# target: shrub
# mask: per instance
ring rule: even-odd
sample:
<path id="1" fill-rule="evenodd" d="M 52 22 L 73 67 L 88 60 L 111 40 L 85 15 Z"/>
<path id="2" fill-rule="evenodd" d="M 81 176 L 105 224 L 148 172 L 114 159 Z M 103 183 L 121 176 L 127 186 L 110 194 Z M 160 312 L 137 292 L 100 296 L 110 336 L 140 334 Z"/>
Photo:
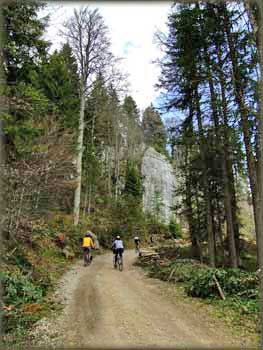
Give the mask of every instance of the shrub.
<path id="1" fill-rule="evenodd" d="M 186 287 L 186 290 L 189 295 L 203 298 L 212 297 L 218 296 L 218 292 L 214 277 L 216 277 L 223 291 L 226 295 L 233 296 L 238 296 L 246 298 L 256 298 L 258 295 L 258 281 L 257 277 L 255 273 L 249 273 L 235 269 L 221 269 L 203 268 L 193 274 Z"/>
<path id="2" fill-rule="evenodd" d="M 3 288 L 3 300 L 5 304 L 9 304 L 18 305 L 27 303 L 38 302 L 42 300 L 44 293 L 40 286 L 34 284 L 31 278 L 22 274 L 21 272 L 9 273 L 11 272 L 2 272 L 0 276 L 1 276 L 1 280 Z"/>
<path id="3" fill-rule="evenodd" d="M 40 304 L 42 302 L 44 294 L 44 290 L 38 285 L 34 284 L 32 279 L 24 275 L 20 272 L 2 272 L 0 276 L 3 289 L 3 301 L 4 305 L 3 324 L 5 331 L 9 332 L 20 327 L 27 327 L 41 317 L 39 312 L 27 312 L 33 307 L 38 310 L 43 308 Z"/>
<path id="4" fill-rule="evenodd" d="M 175 221 L 171 220 L 169 224 L 169 231 L 172 237 L 175 238 L 182 238 L 182 230 L 180 225 Z"/>

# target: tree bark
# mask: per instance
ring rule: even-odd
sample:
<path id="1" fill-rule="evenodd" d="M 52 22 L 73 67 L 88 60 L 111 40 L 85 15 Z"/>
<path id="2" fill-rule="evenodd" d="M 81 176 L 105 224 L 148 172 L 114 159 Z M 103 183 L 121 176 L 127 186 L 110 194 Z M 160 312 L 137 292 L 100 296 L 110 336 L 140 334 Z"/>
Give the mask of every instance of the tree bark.
<path id="1" fill-rule="evenodd" d="M 190 183 L 189 176 L 186 179 L 186 195 L 185 199 L 186 203 L 186 209 L 187 215 L 186 215 L 189 227 L 189 233 L 192 247 L 191 248 L 192 252 L 192 256 L 200 258 L 198 251 L 197 243 L 196 239 L 195 230 L 193 222 L 193 210 L 192 205 L 193 207 L 192 200 L 192 191 Z M 188 150 L 186 150 L 186 161 L 187 163 L 188 154 Z"/>
<path id="2" fill-rule="evenodd" d="M 78 150 L 76 162 L 77 178 L 76 177 L 77 186 L 75 190 L 74 197 L 74 225 L 77 225 L 79 222 L 80 205 L 81 193 L 81 187 L 82 165 L 83 144 L 84 128 L 84 122 L 85 100 L 85 90 L 84 86 L 81 87 L 80 96 L 81 100 L 80 107 L 80 112 L 78 133 L 78 139 L 77 143 L 78 147 L 77 150 Z"/>
<path id="3" fill-rule="evenodd" d="M 218 148 L 218 152 L 222 161 L 223 180 L 224 186 L 224 193 L 225 211 L 227 220 L 228 234 L 228 238 L 230 257 L 230 263 L 233 268 L 238 268 L 238 262 L 236 245 L 235 234 L 235 227 L 233 215 L 232 201 L 230 188 L 229 179 L 227 172 L 227 160 L 229 160 L 228 155 L 228 145 L 225 141 L 223 147 L 222 143 L 218 111 L 217 106 L 214 85 L 210 68 L 211 64 L 210 58 L 208 54 L 206 47 L 205 50 L 205 59 L 207 67 L 208 75 L 209 88 L 210 92 L 212 112 L 212 116 L 214 124 L 217 143 Z M 228 128 L 228 124 L 226 127 Z"/>
<path id="4" fill-rule="evenodd" d="M 84 123 L 85 97 L 89 90 L 92 86 L 94 81 L 94 77 L 98 73 L 102 71 L 111 60 L 112 56 L 109 51 L 110 45 L 107 32 L 107 28 L 102 18 L 97 9 L 91 10 L 88 6 L 84 6 L 78 11 L 74 9 L 74 15 L 67 20 L 61 33 L 67 40 L 73 51 L 78 63 L 80 78 L 80 106 L 79 129 L 77 144 L 77 151 L 76 164 L 77 176 L 76 180 L 77 184 L 74 195 L 74 207 L 73 211 L 74 217 L 74 224 L 77 225 L 79 220 L 81 193 L 82 156 L 83 152 Z"/>
<path id="5" fill-rule="evenodd" d="M 116 117 L 115 134 L 115 166 L 114 170 L 115 182 L 115 201 L 117 201 L 119 192 L 119 155 L 120 157 L 119 152 L 119 132 L 117 123 L 118 123 L 117 119 Z"/>
<path id="6" fill-rule="evenodd" d="M 259 270 L 259 277 L 260 299 L 260 324 L 261 344 L 260 348 L 263 348 L 263 75 L 262 77 L 263 71 L 263 23 L 262 25 L 263 17 L 263 7 L 262 2 L 258 2 L 259 10 L 259 47 L 261 48 L 260 53 L 260 67 L 261 71 L 260 92 L 260 112 L 258 116 L 258 153 L 257 166 L 258 186 L 257 209 L 258 225 L 258 229 L 257 242 L 259 258 L 258 260 Z"/>
<path id="7" fill-rule="evenodd" d="M 205 199 L 207 207 L 206 216 L 207 227 L 208 241 L 208 248 L 209 260 L 210 266 L 215 267 L 215 240 L 213 228 L 212 217 L 211 199 L 209 186 L 209 182 L 207 170 L 206 151 L 205 146 L 206 148 L 206 143 L 204 133 L 202 121 L 200 106 L 199 101 L 198 86 L 197 84 L 194 91 L 194 95 L 196 110 L 196 112 L 200 137 L 200 149 L 202 161 L 204 167 L 203 172 L 203 179 Z"/>
<path id="8" fill-rule="evenodd" d="M 226 178 L 228 182 L 228 189 L 230 197 L 231 204 L 235 238 L 238 263 L 239 266 L 241 263 L 240 259 L 239 242 L 239 226 L 237 216 L 237 201 L 236 196 L 235 183 L 233 171 L 233 164 L 231 158 L 231 151 L 229 130 L 228 113 L 228 109 L 224 79 L 223 70 L 222 54 L 220 46 L 216 43 L 217 56 L 219 65 L 218 66 L 220 86 L 221 89 L 222 107 L 223 129 L 224 147 L 225 169 L 226 173 Z"/>
<path id="9" fill-rule="evenodd" d="M 92 190 L 92 186 L 93 185 L 89 184 L 88 195 L 88 214 L 90 214 L 91 210 L 91 202 Z"/>
<path id="10" fill-rule="evenodd" d="M 249 110 L 245 103 L 244 96 L 244 88 L 240 74 L 233 36 L 231 32 L 231 27 L 227 8 L 225 3 L 221 5 L 224 21 L 224 25 L 228 43 L 229 48 L 229 52 L 232 65 L 233 73 L 234 92 L 237 105 L 239 106 L 239 110 L 241 118 L 242 131 L 243 133 L 245 146 L 248 170 L 250 186 L 252 197 L 253 210 L 254 216 L 255 226 L 257 241 L 259 241 L 260 226 L 259 225 L 260 218 L 258 216 L 257 204 L 258 200 L 257 198 L 258 192 L 257 180 L 256 163 L 251 142 L 251 138 L 252 140 L 248 116 Z M 260 258 L 259 245 L 257 245 L 257 253 L 258 261 Z"/>

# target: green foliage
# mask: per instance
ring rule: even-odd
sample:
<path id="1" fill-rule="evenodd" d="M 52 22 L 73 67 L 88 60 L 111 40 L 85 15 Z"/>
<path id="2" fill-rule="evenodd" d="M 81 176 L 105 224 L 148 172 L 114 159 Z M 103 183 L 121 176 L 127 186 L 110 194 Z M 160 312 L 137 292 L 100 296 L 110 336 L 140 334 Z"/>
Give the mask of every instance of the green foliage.
<path id="1" fill-rule="evenodd" d="M 9 113 L 3 116 L 4 121 L 3 130 L 5 134 L 12 140 L 16 150 L 19 154 L 31 154 L 33 148 L 38 142 L 39 138 L 44 134 L 44 128 L 40 121 L 45 117 L 50 110 L 49 100 L 47 98 L 42 92 L 31 85 L 22 82 L 16 85 L 15 91 L 11 91 L 16 95 L 10 98 L 10 104 Z"/>
<path id="2" fill-rule="evenodd" d="M 259 311 L 259 292 L 258 279 L 254 273 L 249 273 L 236 269 L 215 269 L 209 268 L 192 259 L 176 258 L 174 261 L 173 257 L 169 265 L 162 266 L 158 264 L 150 262 L 142 262 L 138 259 L 137 264 L 143 266 L 150 276 L 165 281 L 169 280 L 169 282 L 182 284 L 182 290 L 186 295 L 201 298 L 200 302 L 213 306 L 215 313 L 224 318 L 228 315 L 232 326 L 234 322 L 238 326 L 243 325 L 247 333 L 249 324 L 252 331 L 256 333 L 258 331 Z M 215 275 L 226 297 L 225 301 L 221 299 L 213 277 Z M 179 253 L 181 257 L 181 247 Z"/>
<path id="3" fill-rule="evenodd" d="M 159 234 L 165 236 L 166 236 L 169 231 L 169 226 L 164 223 L 160 221 L 159 220 L 159 219 L 155 214 L 147 213 L 146 217 L 147 231 L 150 234 Z"/>
<path id="4" fill-rule="evenodd" d="M 130 120 L 135 121 L 138 125 L 139 123 L 139 112 L 136 103 L 132 97 L 130 96 L 126 96 L 123 103 L 123 108 L 127 115 Z"/>
<path id="5" fill-rule="evenodd" d="M 169 157 L 168 153 L 166 149 L 167 137 L 165 128 L 163 123 L 159 114 L 154 108 L 151 104 L 151 106 L 147 108 L 146 109 L 143 114 L 142 126 L 144 134 L 146 144 L 147 144 L 153 147 L 156 151 Z"/>
<path id="6" fill-rule="evenodd" d="M 32 149 L 35 145 L 40 136 L 43 135 L 44 130 L 42 128 L 36 127 L 33 120 L 27 120 L 22 122 L 16 122 L 12 121 L 5 124 L 3 130 L 5 134 L 12 138 L 16 148 L 17 153 L 21 155 L 24 154 L 24 155 L 32 153 Z"/>
<path id="7" fill-rule="evenodd" d="M 254 298 L 258 297 L 258 280 L 255 274 L 251 273 L 243 272 L 237 269 L 213 269 L 210 268 L 206 269 L 201 269 L 196 272 L 192 277 L 186 289 L 189 295 L 203 298 L 212 297 L 218 296 L 218 292 L 214 278 L 215 276 L 218 281 L 222 289 L 226 295 L 232 296 L 236 295 L 242 298 Z"/>
<path id="8" fill-rule="evenodd" d="M 118 201 L 113 207 L 113 212 L 112 212 L 115 224 L 114 225 L 114 229 L 115 231 L 119 226 L 121 230 L 127 237 L 131 237 L 134 233 L 135 230 L 142 231 L 144 230 L 145 218 L 142 208 L 142 204 L 137 198 L 132 195 L 128 194 L 123 198 Z"/>
<path id="9" fill-rule="evenodd" d="M 57 213 L 47 222 L 42 219 L 32 221 L 32 227 L 28 236 L 30 241 L 24 241 L 24 237 L 25 233 L 20 231 L 20 236 L 17 238 L 15 246 L 15 254 L 5 254 L 5 266 L 9 267 L 10 271 L 6 271 L 1 274 L 1 280 L 3 288 L 4 315 L 3 320 L 3 325 L 8 336 L 12 336 L 16 337 L 18 329 L 25 331 L 35 322 L 46 314 L 52 305 L 46 297 L 54 286 L 54 284 L 64 271 L 69 262 L 66 258 L 62 251 L 62 247 L 57 245 L 57 235 L 63 233 L 66 239 L 65 242 L 68 250 L 74 252 L 76 257 L 80 249 L 80 238 L 83 234 L 80 227 L 74 227 L 72 221 L 69 217 Z M 14 247 L 10 245 L 9 249 L 13 251 Z M 28 225 L 27 230 L 31 229 Z"/>
<path id="10" fill-rule="evenodd" d="M 38 62 L 45 57 L 49 43 L 42 38 L 47 18 L 41 19 L 38 18 L 38 10 L 44 7 L 43 3 L 34 0 L 26 2 L 21 0 L 17 0 L 6 4 L 2 7 L 2 11 L 4 26 L 6 30 L 6 37 L 4 42 L 5 54 L 5 63 L 4 67 L 7 77 L 7 81 L 13 83 L 28 80 L 29 72 L 36 69 Z"/>
<path id="11" fill-rule="evenodd" d="M 126 176 L 124 192 L 127 195 L 129 195 L 135 198 L 141 199 L 142 195 L 142 181 L 141 177 L 137 168 L 134 164 L 128 164 Z"/>
<path id="12" fill-rule="evenodd" d="M 105 139 L 107 127 L 107 122 L 109 118 L 108 111 L 109 113 L 109 104 L 108 106 L 109 98 L 109 93 L 106 86 L 105 82 L 102 76 L 98 76 L 93 85 L 93 88 L 87 100 L 87 104 L 86 117 L 89 122 L 87 126 L 90 133 L 94 127 L 94 134 L 99 138 L 99 142 L 104 137 Z M 91 121 L 93 119 L 95 119 L 95 124 L 93 125 Z M 88 138 L 89 139 L 89 143 L 91 143 L 90 134 Z"/>
<path id="13" fill-rule="evenodd" d="M 102 204 L 100 197 L 98 202 L 102 209 L 90 214 L 90 218 L 91 222 L 90 229 L 94 231 L 98 236 L 100 244 L 105 247 L 110 248 L 112 238 L 118 234 L 126 241 L 133 237 L 136 231 L 142 237 L 147 231 L 147 225 L 141 202 L 134 196 L 126 194 L 125 196 L 120 196 L 117 201 L 114 199 L 109 200 L 106 206 L 104 202 Z M 104 215 L 101 215 L 102 211 Z"/>
<path id="14" fill-rule="evenodd" d="M 224 3 L 199 3 L 193 4 L 177 4 L 172 8 L 168 18 L 168 35 L 158 35 L 164 55 L 160 62 L 162 72 L 158 84 L 164 91 L 162 107 L 168 112 L 173 111 L 175 116 L 169 129 L 170 142 L 174 156 L 178 156 L 177 172 L 182 176 L 177 193 L 182 197 L 180 209 L 185 213 L 193 245 L 196 240 L 200 242 L 210 240 L 208 232 L 210 228 L 208 217 L 213 220 L 213 235 L 217 238 L 218 232 L 226 233 L 225 226 L 232 227 L 236 240 L 238 253 L 239 221 L 237 217 L 239 204 L 237 195 L 239 178 L 247 172 L 245 165 L 245 149 L 251 149 L 251 165 L 256 159 L 256 148 L 254 142 L 257 138 L 258 131 L 255 120 L 256 110 L 258 105 L 257 86 L 258 75 L 257 59 L 254 55 L 258 50 L 256 43 L 253 39 L 253 26 L 244 28 L 241 13 L 245 14 L 247 23 L 250 23 L 249 12 L 244 11 L 244 4 L 234 7 Z M 231 264 L 236 267 L 235 254 L 232 248 L 228 246 Z M 225 198 L 228 194 L 231 198 L 231 210 Z M 232 220 L 224 214 L 232 210 Z M 213 259 L 214 252 L 211 248 L 209 253 Z"/>
<path id="15" fill-rule="evenodd" d="M 173 238 L 182 238 L 182 229 L 180 225 L 175 220 L 171 220 L 169 224 L 169 232 Z"/>
<path id="16" fill-rule="evenodd" d="M 4 306 L 3 321 L 2 325 L 8 337 L 12 334 L 16 337 L 21 335 L 21 340 L 25 337 L 26 331 L 31 325 L 42 317 L 43 317 L 43 313 L 49 304 L 43 305 L 45 293 L 50 284 L 45 286 L 38 281 L 34 281 L 31 277 L 25 275 L 17 271 L 15 272 L 2 272 L 0 276 L 3 289 L 3 300 Z M 24 334 L 20 334 L 21 331 Z M 15 342 L 17 345 L 17 340 Z"/>
<path id="17" fill-rule="evenodd" d="M 191 280 L 194 273 L 196 269 L 196 265 L 195 267 L 194 263 L 188 262 L 189 263 L 184 262 L 180 262 L 180 259 L 173 264 L 171 264 L 170 268 L 171 272 L 174 268 L 175 269 L 174 278 L 176 282 L 186 282 Z"/>
<path id="18" fill-rule="evenodd" d="M 11 105 L 11 111 L 13 111 L 12 108 L 13 106 L 15 109 L 15 114 L 17 119 L 21 119 L 30 117 L 40 121 L 45 115 L 46 117 L 47 112 L 51 111 L 49 99 L 44 95 L 42 91 L 29 84 L 25 84 L 23 81 L 16 86 L 15 99 L 15 105 Z"/>
<path id="19" fill-rule="evenodd" d="M 79 110 L 79 94 L 77 69 L 74 65 L 75 61 L 72 55 L 71 48 L 67 45 L 64 46 L 60 52 L 55 51 L 39 68 L 38 73 L 34 72 L 31 75 L 32 84 L 44 93 L 48 100 L 50 105 L 50 110 L 57 113 L 60 123 L 65 127 L 72 128 L 76 128 L 78 124 Z"/>
<path id="20" fill-rule="evenodd" d="M 43 290 L 37 285 L 35 285 L 30 277 L 24 275 L 20 272 L 11 273 L 7 272 L 3 272 L 0 274 L 4 293 L 3 294 L 3 299 L 4 303 L 8 305 L 11 304 L 16 306 L 27 303 L 41 302 L 43 298 Z"/>
<path id="21" fill-rule="evenodd" d="M 162 210 L 164 205 L 162 196 L 160 191 L 156 190 L 155 190 L 153 194 L 151 202 L 151 206 L 152 212 L 156 222 L 161 222 L 161 216 Z"/>
<path id="22" fill-rule="evenodd" d="M 23 249 L 22 249 L 20 245 L 18 245 L 16 250 L 16 254 L 13 254 L 9 257 L 4 257 L 4 261 L 8 262 L 8 264 L 11 264 L 16 266 L 20 269 L 24 271 L 28 271 L 28 272 L 32 269 L 32 265 L 28 260 Z"/>

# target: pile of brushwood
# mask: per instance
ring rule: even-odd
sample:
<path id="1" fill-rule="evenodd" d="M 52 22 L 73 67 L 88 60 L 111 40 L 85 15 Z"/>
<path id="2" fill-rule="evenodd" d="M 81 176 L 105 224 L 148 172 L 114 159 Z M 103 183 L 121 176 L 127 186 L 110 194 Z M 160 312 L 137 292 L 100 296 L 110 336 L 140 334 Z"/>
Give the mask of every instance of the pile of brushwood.
<path id="1" fill-rule="evenodd" d="M 149 276 L 173 283 L 181 283 L 184 287 L 185 292 L 190 296 L 211 300 L 221 300 L 225 302 L 230 302 L 234 304 L 236 308 L 240 308 L 243 313 L 252 315 L 256 320 L 259 309 L 259 298 L 258 277 L 256 273 L 243 271 L 239 269 L 227 268 L 212 268 L 194 259 L 181 257 L 180 248 L 175 248 L 165 249 L 161 248 L 150 251 L 143 251 L 136 264 L 145 268 L 148 272 Z"/>

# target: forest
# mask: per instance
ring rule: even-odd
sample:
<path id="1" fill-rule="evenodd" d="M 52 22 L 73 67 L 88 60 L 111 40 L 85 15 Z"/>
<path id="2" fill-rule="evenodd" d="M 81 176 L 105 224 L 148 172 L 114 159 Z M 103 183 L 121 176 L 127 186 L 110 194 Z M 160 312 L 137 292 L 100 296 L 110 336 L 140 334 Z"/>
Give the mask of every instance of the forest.
<path id="1" fill-rule="evenodd" d="M 103 250 L 110 249 L 113 237 L 120 234 L 129 248 L 134 234 L 140 235 L 146 247 L 152 238 L 160 243 L 159 250 L 177 240 L 188 242 L 186 251 L 182 248 L 182 257 L 206 264 L 208 270 L 194 276 L 187 286 L 189 295 L 206 298 L 210 296 L 215 275 L 226 295 L 240 294 L 238 302 L 257 325 L 257 332 L 263 334 L 260 317 L 263 313 L 263 276 L 263 120 L 261 107 L 262 95 L 262 66 L 263 62 L 262 5 L 254 1 L 173 3 L 167 19 L 168 33 L 156 31 L 154 38 L 163 55 L 154 63 L 160 67 L 157 87 L 161 95 L 159 106 L 153 103 L 141 111 L 128 89 L 128 77 L 119 68 L 119 59 L 111 51 L 111 41 L 106 24 L 99 10 L 84 6 L 74 11 L 61 30 L 61 48 L 54 51 L 50 50 L 52 44 L 43 37 L 49 23 L 49 16 L 40 17 L 39 13 L 47 6 L 45 2 L 16 0 L 4 3 L 1 9 L 2 38 L 1 59 L 1 101 L 1 196 L 2 266 L 1 278 L 3 290 L 2 322 L 7 344 L 14 344 L 38 320 L 48 314 L 51 304 L 47 301 L 58 279 L 80 255 L 81 238 L 88 229 L 95 233 Z M 145 153 L 149 147 L 153 149 L 171 165 L 176 184 L 170 191 L 174 201 L 169 209 L 170 215 L 169 221 L 163 219 L 162 214 L 165 199 L 156 189 L 151 200 L 151 210 L 146 210 L 144 202 L 146 189 L 142 166 Z M 151 265 L 151 273 L 159 278 L 170 276 L 175 265 L 173 260 L 167 270 Z"/>

